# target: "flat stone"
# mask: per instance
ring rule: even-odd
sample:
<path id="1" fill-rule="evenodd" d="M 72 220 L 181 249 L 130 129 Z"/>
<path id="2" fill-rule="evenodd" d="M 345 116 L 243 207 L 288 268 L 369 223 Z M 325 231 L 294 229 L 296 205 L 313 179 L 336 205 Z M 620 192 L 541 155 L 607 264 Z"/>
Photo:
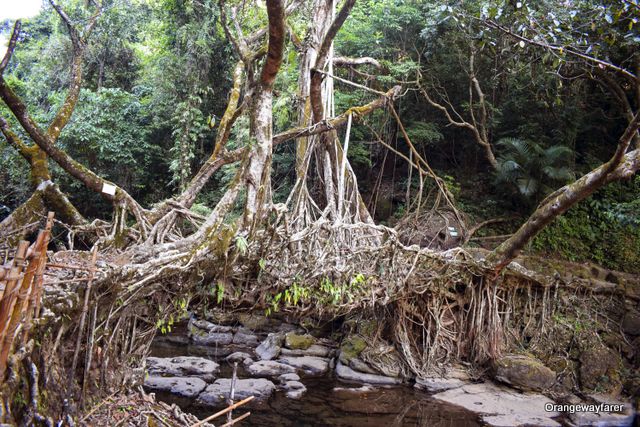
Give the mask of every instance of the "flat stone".
<path id="1" fill-rule="evenodd" d="M 194 326 L 199 329 L 209 332 L 225 333 L 234 331 L 232 327 L 228 326 L 219 325 L 205 320 L 194 320 L 189 321 L 190 325 Z"/>
<path id="2" fill-rule="evenodd" d="M 189 377 L 172 377 L 150 376 L 144 382 L 144 387 L 150 391 L 157 391 L 168 392 L 175 395 L 183 397 L 192 398 L 197 396 L 208 386 L 202 379 Z"/>
<path id="3" fill-rule="evenodd" d="M 284 389 L 287 390 L 295 390 L 299 389 L 306 388 L 301 382 L 297 381 L 287 381 L 283 386 Z"/>
<path id="4" fill-rule="evenodd" d="M 554 404 L 552 400 L 540 394 L 530 393 L 519 393 L 512 389 L 500 387 L 492 383 L 483 383 L 467 385 L 442 392 L 432 396 L 436 399 L 460 406 L 481 415 L 484 422 L 491 426 L 499 427 L 528 425 L 557 427 L 561 425 L 551 418 L 562 415 L 558 412 L 545 412 L 545 404 Z"/>
<path id="5" fill-rule="evenodd" d="M 274 383 L 266 379 L 260 378 L 256 379 L 236 379 L 234 398 L 236 401 L 242 400 L 250 396 L 255 396 L 256 400 L 263 401 L 270 397 L 276 388 Z M 231 379 L 217 379 L 215 383 L 208 386 L 205 390 L 201 392 L 196 401 L 196 405 L 215 407 L 219 406 L 225 402 L 229 398 L 231 382 Z"/>
<path id="6" fill-rule="evenodd" d="M 303 371 L 305 374 L 313 376 L 319 376 L 329 372 L 329 361 L 326 359 L 310 356 L 304 356 L 302 357 L 283 357 L 278 360 L 280 362 L 294 367 Z"/>
<path id="7" fill-rule="evenodd" d="M 421 390 L 424 390 L 431 393 L 437 393 L 451 389 L 461 387 L 467 383 L 462 380 L 457 378 L 435 377 L 429 377 L 425 378 L 417 377 L 414 387 Z"/>
<path id="8" fill-rule="evenodd" d="M 379 375 L 377 374 L 381 374 L 375 370 L 371 367 L 365 362 L 358 357 L 349 360 L 349 367 L 355 371 L 365 373 Z"/>
<path id="9" fill-rule="evenodd" d="M 299 381 L 300 379 L 299 375 L 295 373 L 287 373 L 279 376 L 278 378 L 281 383 L 285 383 L 291 381 Z"/>
<path id="10" fill-rule="evenodd" d="M 234 352 L 226 357 L 225 360 L 229 362 L 243 362 L 250 359 L 253 364 L 252 356 L 249 354 L 245 352 Z"/>
<path id="11" fill-rule="evenodd" d="M 540 391 L 548 389 L 555 383 L 556 377 L 556 373 L 536 359 L 530 357 L 519 355 L 508 355 L 500 358 L 494 362 L 495 374 L 495 378 L 500 381 L 522 390 L 529 390 Z"/>
<path id="12" fill-rule="evenodd" d="M 393 385 L 403 383 L 401 378 L 388 377 L 375 374 L 369 374 L 355 371 L 338 361 L 336 368 L 336 375 L 340 378 L 344 380 L 352 381 L 371 384 L 384 385 Z"/>
<path id="13" fill-rule="evenodd" d="M 286 348 L 282 348 L 280 354 L 283 356 L 306 356 L 325 357 L 329 357 L 333 351 L 328 347 L 318 344 L 314 344 L 304 350 L 300 349 L 294 350 Z"/>
<path id="14" fill-rule="evenodd" d="M 256 353 L 261 360 L 271 360 L 277 357 L 280 353 L 284 340 L 283 334 L 277 333 L 270 333 L 267 337 L 255 350 Z"/>
<path id="15" fill-rule="evenodd" d="M 184 377 L 192 376 L 199 377 L 206 381 L 213 381 L 219 369 L 219 364 L 210 360 L 201 357 L 181 356 L 180 357 L 168 358 L 148 357 L 146 360 L 148 373 L 153 376 L 161 376 Z"/>
<path id="16" fill-rule="evenodd" d="M 248 366 L 247 370 L 250 375 L 258 377 L 273 377 L 289 373 L 295 373 L 296 369 L 291 366 L 271 360 L 265 360 L 261 361 L 255 362 Z"/>
<path id="17" fill-rule="evenodd" d="M 250 347 L 254 347 L 258 345 L 259 341 L 257 335 L 242 331 L 238 331 L 233 337 L 233 344 L 242 345 Z"/>

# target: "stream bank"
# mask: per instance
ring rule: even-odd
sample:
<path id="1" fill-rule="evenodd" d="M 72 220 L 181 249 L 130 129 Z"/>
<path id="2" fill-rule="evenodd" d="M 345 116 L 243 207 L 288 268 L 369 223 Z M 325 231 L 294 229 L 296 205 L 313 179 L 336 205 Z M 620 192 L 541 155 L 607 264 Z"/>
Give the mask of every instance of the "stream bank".
<path id="1" fill-rule="evenodd" d="M 233 363 L 238 365 L 235 402 L 253 394 L 258 398 L 236 413 L 252 412 L 242 425 L 325 426 L 360 426 L 383 425 L 410 426 L 426 425 L 445 426 L 504 426 L 527 425 L 551 426 L 572 425 L 634 425 L 635 411 L 630 404 L 595 394 L 558 399 L 549 391 L 555 381 L 544 366 L 522 356 L 508 356 L 502 359 L 503 365 L 494 372 L 482 375 L 463 366 L 454 367 L 428 378 L 411 378 L 396 361 L 393 348 L 376 348 L 377 358 L 372 355 L 374 345 L 361 334 L 341 334 L 336 330 L 306 330 L 298 325 L 256 315 L 241 315 L 233 318 L 204 320 L 192 316 L 188 323 L 178 324 L 170 333 L 158 336 L 152 344 L 151 355 L 147 360 L 146 391 L 155 393 L 159 400 L 176 405 L 202 419 L 227 405 Z M 545 406 L 556 403 L 620 403 L 619 412 L 594 412 L 574 413 L 545 411 Z M 360 331 L 370 325 L 360 321 Z M 498 382 L 490 381 L 487 376 L 493 376 Z"/>

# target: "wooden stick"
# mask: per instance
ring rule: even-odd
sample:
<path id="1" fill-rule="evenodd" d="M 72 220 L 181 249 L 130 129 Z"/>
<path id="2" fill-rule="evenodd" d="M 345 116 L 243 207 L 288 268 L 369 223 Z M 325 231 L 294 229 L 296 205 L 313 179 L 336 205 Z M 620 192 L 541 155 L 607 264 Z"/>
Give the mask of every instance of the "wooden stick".
<path id="1" fill-rule="evenodd" d="M 208 422 L 222 415 L 223 415 L 232 410 L 247 403 L 255 398 L 255 396 L 250 396 L 220 411 L 192 425 L 191 427 L 199 427 Z"/>
<path id="2" fill-rule="evenodd" d="M 227 427 L 231 426 L 244 419 L 248 417 L 252 413 L 248 412 L 241 416 L 235 419 L 234 419 L 227 423 L 222 426 L 223 427 Z"/>
<path id="3" fill-rule="evenodd" d="M 20 241 L 16 255 L 14 259 L 12 268 L 7 279 L 7 282 L 0 305 L 0 346 L 1 346 L 6 335 L 10 320 L 9 316 L 12 311 L 16 298 L 15 292 L 18 282 L 16 278 L 20 274 L 24 266 L 25 257 L 29 246 L 29 241 Z M 0 362 L 0 382 L 4 382 L 4 377 L 6 368 L 6 364 Z"/>

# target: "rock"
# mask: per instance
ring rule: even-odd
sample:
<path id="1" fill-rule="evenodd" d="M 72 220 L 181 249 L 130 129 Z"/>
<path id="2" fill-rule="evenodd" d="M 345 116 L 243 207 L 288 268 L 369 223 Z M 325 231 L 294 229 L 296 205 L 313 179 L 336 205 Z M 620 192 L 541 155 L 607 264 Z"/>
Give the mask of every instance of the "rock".
<path id="1" fill-rule="evenodd" d="M 157 391 L 168 392 L 183 397 L 192 398 L 197 396 L 208 386 L 203 379 L 187 377 L 172 377 L 150 376 L 145 380 L 144 385 L 145 388 L 150 391 Z"/>
<path id="2" fill-rule="evenodd" d="M 624 332 L 629 335 L 636 336 L 640 335 L 640 313 L 635 310 L 630 310 L 624 315 L 621 326 Z"/>
<path id="3" fill-rule="evenodd" d="M 233 344 L 242 345 L 249 347 L 254 347 L 258 345 L 259 341 L 257 336 L 245 330 L 239 331 L 234 335 L 233 340 Z"/>
<path id="4" fill-rule="evenodd" d="M 306 356 L 325 357 L 329 357 L 332 353 L 332 349 L 328 348 L 328 347 L 316 344 L 314 344 L 304 350 L 293 350 L 286 348 L 282 348 L 280 354 L 283 356 Z"/>
<path id="5" fill-rule="evenodd" d="M 228 345 L 232 342 L 233 338 L 233 333 L 221 333 L 211 332 L 209 333 L 204 333 L 200 335 L 191 335 L 193 342 L 200 345 L 204 345 L 208 346 L 215 345 L 223 346 Z"/>
<path id="6" fill-rule="evenodd" d="M 250 396 L 255 396 L 256 400 L 263 401 L 269 398 L 276 388 L 273 382 L 262 378 L 257 379 L 236 379 L 234 398 L 238 401 L 246 398 Z M 216 407 L 224 403 L 229 397 L 230 391 L 231 379 L 218 379 L 201 392 L 196 401 L 196 405 Z"/>
<path id="7" fill-rule="evenodd" d="M 225 360 L 232 363 L 235 362 L 244 362 L 248 359 L 249 361 L 250 359 L 253 364 L 252 356 L 249 354 L 245 352 L 234 352 L 226 357 Z"/>
<path id="8" fill-rule="evenodd" d="M 283 357 L 278 360 L 280 362 L 298 369 L 301 369 L 305 374 L 313 376 L 320 376 L 328 372 L 329 368 L 329 361 L 322 358 L 310 356 L 305 356 L 301 357 Z"/>
<path id="9" fill-rule="evenodd" d="M 303 335 L 296 334 L 295 332 L 290 332 L 285 335 L 285 345 L 288 349 L 295 350 L 305 350 L 309 348 L 315 342 L 315 338 L 312 336 L 307 334 Z"/>
<path id="10" fill-rule="evenodd" d="M 238 320 L 240 324 L 246 328 L 255 331 L 260 331 L 265 330 L 269 327 L 270 323 L 269 319 L 267 317 L 255 314 L 249 313 L 242 313 L 238 315 Z"/>
<path id="11" fill-rule="evenodd" d="M 182 357 L 167 358 L 148 357 L 146 360 L 148 373 L 153 376 L 170 376 L 175 377 L 196 376 L 201 378 L 206 381 L 213 381 L 219 369 L 219 364 L 210 360 L 204 358 L 198 357 L 180 356 Z"/>
<path id="12" fill-rule="evenodd" d="M 377 340 L 374 344 L 368 346 L 360 353 L 359 358 L 367 361 L 367 364 L 373 369 L 375 373 L 390 377 L 400 377 L 402 374 L 402 360 L 398 352 L 393 345 L 388 344 L 382 341 Z"/>
<path id="13" fill-rule="evenodd" d="M 280 353 L 282 345 L 284 341 L 283 335 L 279 333 L 270 333 L 267 337 L 255 350 L 256 353 L 261 360 L 271 360 L 277 357 Z"/>
<path id="14" fill-rule="evenodd" d="M 286 392 L 286 397 L 293 399 L 300 399 L 304 394 L 307 390 L 305 386 L 301 383 L 297 381 L 289 381 L 283 384 L 283 388 Z"/>
<path id="15" fill-rule="evenodd" d="M 273 377 L 288 373 L 295 373 L 295 368 L 291 366 L 275 361 L 268 360 L 261 361 L 255 362 L 248 366 L 247 370 L 250 375 L 258 377 Z"/>
<path id="16" fill-rule="evenodd" d="M 359 356 L 361 352 L 365 349 L 367 345 L 364 339 L 356 335 L 352 335 L 345 338 L 342 343 L 339 356 L 340 360 L 343 364 L 348 364 L 351 359 Z"/>
<path id="17" fill-rule="evenodd" d="M 382 385 L 388 385 L 401 384 L 403 379 L 398 378 L 388 377 L 380 375 L 357 372 L 338 361 L 336 368 L 336 375 L 340 378 L 346 380 L 364 383 Z"/>
<path id="18" fill-rule="evenodd" d="M 461 387 L 467 383 L 462 380 L 457 378 L 435 377 L 429 377 L 425 378 L 417 377 L 414 387 L 421 390 L 424 390 L 431 393 L 437 393 L 451 389 Z"/>
<path id="19" fill-rule="evenodd" d="M 209 332 L 223 333 L 232 332 L 233 328 L 229 326 L 226 326 L 215 324 L 206 320 L 199 320 L 193 319 L 189 321 L 189 329 L 190 331 L 193 327 Z"/>
<path id="20" fill-rule="evenodd" d="M 614 393 L 619 392 L 621 388 L 620 372 L 622 365 L 620 356 L 612 351 L 608 348 L 600 344 L 587 347 L 580 355 L 579 359 L 580 363 L 579 373 L 581 386 L 586 389 L 593 390 L 597 390 Z"/>
<path id="21" fill-rule="evenodd" d="M 538 360 L 530 357 L 519 355 L 506 355 L 494 361 L 495 378 L 516 388 L 527 391 L 528 390 L 540 391 L 548 389 L 555 383 L 556 377 L 556 373 L 544 365 Z"/>
<path id="22" fill-rule="evenodd" d="M 295 373 L 286 373 L 288 374 L 283 374 L 278 377 L 279 381 L 284 384 L 285 383 L 291 381 L 299 381 L 300 379 L 299 375 L 298 375 Z"/>
<path id="23" fill-rule="evenodd" d="M 348 364 L 350 368 L 356 371 L 371 374 L 379 374 L 379 372 L 378 372 L 372 368 L 365 362 L 360 359 L 361 358 L 356 357 L 351 359 Z"/>
<path id="24" fill-rule="evenodd" d="M 553 418 L 562 415 L 558 412 L 545 412 L 545 405 L 555 403 L 541 394 L 527 393 L 518 393 L 513 390 L 497 386 L 491 383 L 467 385 L 449 390 L 433 395 L 435 399 L 463 407 L 481 415 L 484 422 L 491 426 L 507 427 L 528 425 L 543 426 L 561 426 Z"/>

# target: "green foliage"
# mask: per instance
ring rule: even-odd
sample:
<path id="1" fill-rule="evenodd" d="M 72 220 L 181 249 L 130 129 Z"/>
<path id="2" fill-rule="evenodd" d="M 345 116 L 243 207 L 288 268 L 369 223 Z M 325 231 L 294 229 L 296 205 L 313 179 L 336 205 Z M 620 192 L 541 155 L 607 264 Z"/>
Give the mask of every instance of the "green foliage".
<path id="1" fill-rule="evenodd" d="M 631 206 L 637 206 L 637 202 L 640 198 L 640 180 L 637 176 L 632 183 L 617 183 L 603 189 L 571 209 L 564 215 L 558 218 L 534 239 L 531 246 L 534 251 L 574 261 L 590 261 L 612 269 L 636 273 L 640 272 L 640 210 L 627 209 Z"/>
<path id="2" fill-rule="evenodd" d="M 569 166 L 572 162 L 573 153 L 571 149 L 563 146 L 554 146 L 545 149 L 535 142 L 513 138 L 502 138 L 496 145 L 502 149 L 498 158 L 498 168 L 495 175 L 498 184 L 507 184 L 515 187 L 520 195 L 529 200 L 536 200 L 551 190 L 553 185 L 566 183 L 573 178 L 573 173 Z"/>

